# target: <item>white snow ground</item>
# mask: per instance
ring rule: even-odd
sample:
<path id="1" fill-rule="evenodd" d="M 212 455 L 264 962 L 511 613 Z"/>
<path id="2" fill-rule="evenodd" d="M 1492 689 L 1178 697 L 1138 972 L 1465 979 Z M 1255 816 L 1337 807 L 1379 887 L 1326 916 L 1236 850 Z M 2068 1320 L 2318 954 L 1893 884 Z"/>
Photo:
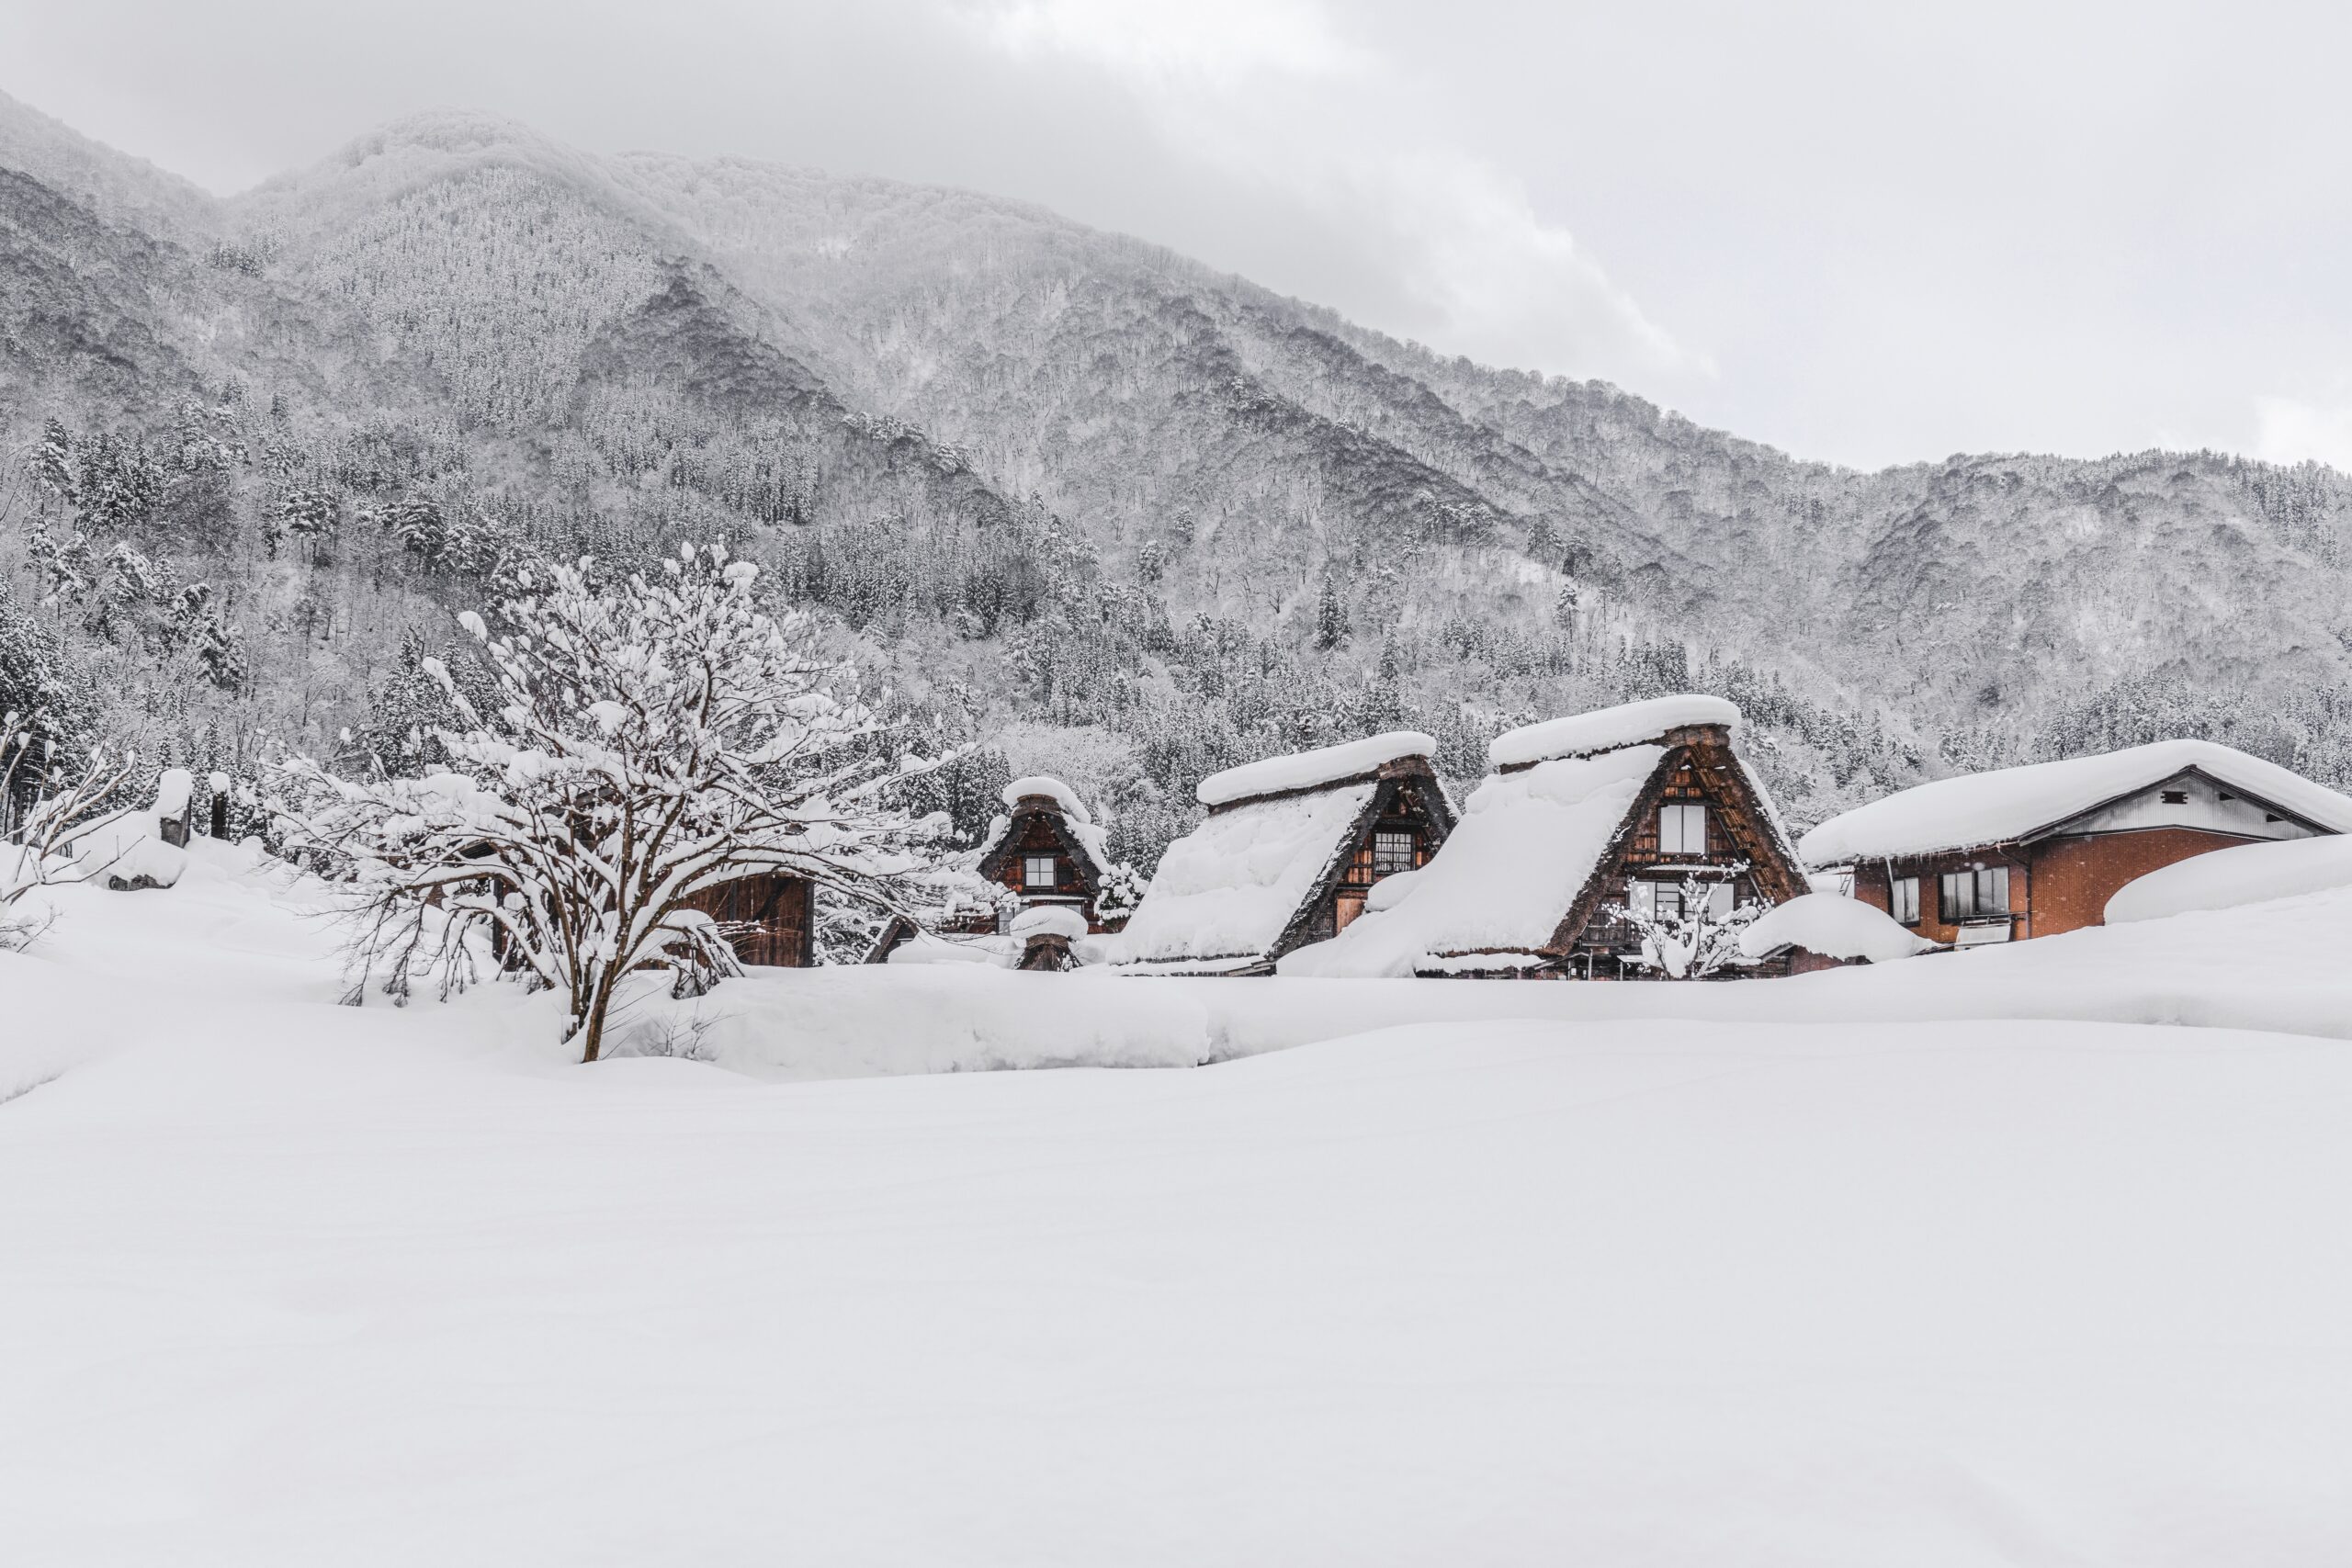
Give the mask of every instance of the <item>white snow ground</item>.
<path id="1" fill-rule="evenodd" d="M 1 958 L 0 1247 L 0 1552 L 10 1564 L 1475 1563 L 2324 1565 L 2352 1562 L 2352 890 L 1792 981 L 1692 987 L 1389 981 L 1158 981 L 895 967 L 749 980 L 695 1046 L 780 1076 L 1023 1061 L 1024 1016 L 1041 1060 L 1283 1050 L 1195 1071 L 967 1073 L 775 1084 L 683 1059 L 564 1066 L 543 1008 L 496 987 L 450 1007 L 338 1009 L 323 937 L 276 893 L 203 857 L 171 892 L 65 894 L 67 918 L 34 953 Z M 815 1021 L 808 1054 L 748 1044 L 753 1019 Z"/>

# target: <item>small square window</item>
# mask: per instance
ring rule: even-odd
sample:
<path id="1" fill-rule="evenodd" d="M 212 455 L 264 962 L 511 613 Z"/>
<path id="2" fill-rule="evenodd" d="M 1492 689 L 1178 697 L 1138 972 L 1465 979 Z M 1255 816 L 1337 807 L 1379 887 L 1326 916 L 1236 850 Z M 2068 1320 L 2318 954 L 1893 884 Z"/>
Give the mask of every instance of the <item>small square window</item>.
<path id="1" fill-rule="evenodd" d="M 2174 806 L 2187 805 L 2188 801 L 2188 793 L 2185 790 L 2165 790 L 2161 792 L 2161 800 L 2163 804 Z"/>
<path id="2" fill-rule="evenodd" d="M 1050 855 L 1032 855 L 1024 858 L 1023 884 L 1026 889 L 1034 891 L 1054 889 L 1058 884 L 1057 859 Z"/>
<path id="3" fill-rule="evenodd" d="M 1659 822 L 1659 853 L 1668 855 L 1703 856 L 1706 852 L 1707 826 L 1705 807 L 1702 803 L 1670 802 L 1661 806 Z"/>

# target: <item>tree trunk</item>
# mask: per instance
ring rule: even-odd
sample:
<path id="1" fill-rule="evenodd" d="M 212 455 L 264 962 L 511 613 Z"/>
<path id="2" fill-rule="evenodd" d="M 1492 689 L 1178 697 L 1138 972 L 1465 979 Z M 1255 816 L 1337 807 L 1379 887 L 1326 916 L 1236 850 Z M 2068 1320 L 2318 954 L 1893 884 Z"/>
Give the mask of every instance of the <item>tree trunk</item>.
<path id="1" fill-rule="evenodd" d="M 583 1026 L 584 1041 L 582 1065 L 593 1064 L 599 1059 L 602 1039 L 617 970 L 613 970 L 599 978 L 594 988 L 589 1012 Z"/>

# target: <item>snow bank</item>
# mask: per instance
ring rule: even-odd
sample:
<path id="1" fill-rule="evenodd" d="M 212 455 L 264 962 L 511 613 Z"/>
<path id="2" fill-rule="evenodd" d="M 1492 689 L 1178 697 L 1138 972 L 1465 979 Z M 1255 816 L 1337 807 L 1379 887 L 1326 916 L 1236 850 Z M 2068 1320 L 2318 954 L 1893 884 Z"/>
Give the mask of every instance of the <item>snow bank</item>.
<path id="1" fill-rule="evenodd" d="M 1028 938 L 1039 935 L 1053 935 L 1075 940 L 1088 935 L 1088 924 L 1083 915 L 1070 906 L 1058 904 L 1037 904 L 1023 909 L 1009 922 L 1008 934 L 1025 942 Z"/>
<path id="2" fill-rule="evenodd" d="M 1273 945 L 1324 874 L 1351 827 L 1373 799 L 1378 786 L 1369 782 L 1311 794 L 1241 805 L 1215 814 L 1165 852 L 1143 902 L 1122 932 L 1127 957 L 1143 962 L 1262 955 Z"/>
<path id="3" fill-rule="evenodd" d="M 884 961 L 886 964 L 912 965 L 934 964 L 978 964 L 1007 967 L 1017 962 L 1022 946 L 1006 935 L 995 933 L 942 936 L 919 930 L 891 951 Z"/>
<path id="4" fill-rule="evenodd" d="M 2336 832 L 2352 832 L 2352 799 L 2266 761 L 2214 742 L 2177 739 L 2104 754 L 1962 776 L 1915 786 L 1832 818 L 1805 834 L 1799 848 L 1807 864 L 1823 865 L 1967 848 L 2009 840 L 2057 824 L 2120 796 L 2154 786 L 2190 768 Z"/>
<path id="5" fill-rule="evenodd" d="M 1675 694 L 1557 718 L 1507 731 L 1489 743 L 1489 763 L 1498 768 L 1592 754 L 1656 739 L 1672 728 L 1713 724 L 1736 730 L 1741 721 L 1738 707 L 1725 699 L 1698 694 Z"/>
<path id="6" fill-rule="evenodd" d="M 2332 836 L 2244 845 L 2200 854 L 2142 876 L 2119 890 L 2106 906 L 2104 918 L 2109 925 L 2165 918 L 2190 911 L 2222 909 L 2352 886 L 2352 837 Z"/>
<path id="7" fill-rule="evenodd" d="M 474 1007 L 351 1010 L 308 1002 L 241 964 L 246 996 L 150 996 L 151 1038 L 0 1107 L 0 1455 L 10 1562 L 274 1568 L 791 1562 L 871 1564 L 1614 1564 L 1836 1568 L 2305 1568 L 2352 1562 L 2352 1253 L 2340 1245 L 2352 1053 L 2326 1041 L 2097 1024 L 1706 1027 L 1521 1021 L 1394 1029 L 1200 1073 L 985 1074 L 863 1083 L 752 1085 L 684 1061 L 622 1060 L 584 1070 L 447 1042 Z M 1081 997 L 1082 979 L 938 975 L 944 1030 L 989 990 L 1025 1009 Z M 1575 987 L 1442 982 L 1430 993 L 1762 995 L 1802 984 Z M 822 1016 L 824 987 L 779 987 L 774 1049 Z M 1820 978 L 1972 966 L 1967 954 Z M 193 1000 L 243 1010 L 172 1028 Z"/>
<path id="8" fill-rule="evenodd" d="M 1490 776 L 1472 794 L 1453 833 L 1425 867 L 1385 879 L 1373 889 L 1365 912 L 1331 941 L 1311 944 L 1284 956 L 1278 968 L 1283 976 L 1374 977 L 1409 976 L 1438 955 L 1498 949 L 1532 949 L 1550 941 L 1665 751 L 1657 745 L 1633 745 L 1590 758 L 1548 761 L 1517 773 Z"/>
<path id="9" fill-rule="evenodd" d="M 692 1054 L 752 1077 L 778 1080 L 1059 1067 L 1189 1067 L 1205 1059 L 1211 1036 L 1200 1000 L 1176 991 L 1145 997 L 1125 981 L 1096 978 L 1087 972 L 1027 974 L 990 963 L 937 963 L 905 966 L 892 964 L 797 970 L 767 969 L 724 982 L 705 998 L 689 1000 L 648 999 L 616 1055 Z"/>
<path id="10" fill-rule="evenodd" d="M 1877 964 L 1913 956 L 1935 947 L 1873 906 L 1839 894 L 1811 892 L 1775 907 L 1741 931 L 1739 946 L 1745 956 L 1759 959 L 1791 945 L 1838 959 L 1863 959 Z"/>
<path id="11" fill-rule="evenodd" d="M 1403 758 L 1433 756 L 1437 747 L 1432 737 L 1418 732 L 1393 732 L 1342 744 L 1246 764 L 1210 775 L 1197 786 L 1196 796 L 1202 805 L 1213 807 L 1270 793 L 1307 788 L 1342 779 L 1357 778 Z"/>
<path id="12" fill-rule="evenodd" d="M 1001 793 L 1001 802 L 1009 810 L 1017 806 L 1025 796 L 1039 795 L 1052 799 L 1066 818 L 1075 824 L 1091 824 L 1092 819 L 1088 810 L 1074 790 L 1058 779 L 1046 775 L 1032 775 L 1012 781 Z"/>

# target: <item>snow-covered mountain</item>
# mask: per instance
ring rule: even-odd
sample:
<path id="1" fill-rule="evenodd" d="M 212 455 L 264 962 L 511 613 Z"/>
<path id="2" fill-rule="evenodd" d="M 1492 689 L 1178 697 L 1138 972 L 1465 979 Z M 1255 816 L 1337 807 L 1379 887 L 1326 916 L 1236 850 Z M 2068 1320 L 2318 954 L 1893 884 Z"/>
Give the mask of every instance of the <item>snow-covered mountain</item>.
<path id="1" fill-rule="evenodd" d="M 2208 454 L 1963 457 L 1867 474 L 1803 461 L 1690 423 L 1616 389 L 1448 360 L 1137 241 L 989 197 L 752 163 L 581 153 L 506 121 L 447 113 L 402 121 L 226 202 L 0 98 L 0 565 L 39 626 L 111 672 L 104 700 L 193 761 L 247 758 L 270 738 L 323 750 L 396 747 L 401 675 L 516 548 L 628 558 L 695 533 L 751 549 L 791 593 L 832 610 L 930 728 L 995 739 L 1014 768 L 1064 771 L 1108 805 L 1118 851 L 1147 858 L 1185 818 L 1193 782 L 1232 761 L 1408 720 L 1439 735 L 1458 772 L 1505 722 L 1664 690 L 1719 688 L 1749 710 L 1785 805 L 1801 821 L 1950 767 L 2194 731 L 2351 782 L 2352 479 Z M 29 478 L 53 418 L 52 484 Z M 209 612 L 164 592 L 201 580 Z"/>

